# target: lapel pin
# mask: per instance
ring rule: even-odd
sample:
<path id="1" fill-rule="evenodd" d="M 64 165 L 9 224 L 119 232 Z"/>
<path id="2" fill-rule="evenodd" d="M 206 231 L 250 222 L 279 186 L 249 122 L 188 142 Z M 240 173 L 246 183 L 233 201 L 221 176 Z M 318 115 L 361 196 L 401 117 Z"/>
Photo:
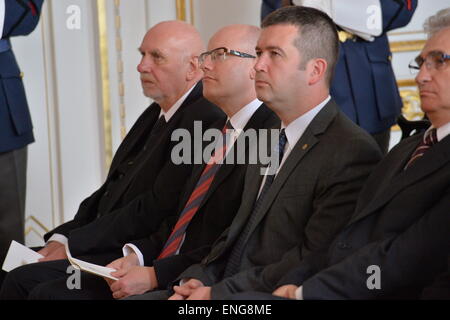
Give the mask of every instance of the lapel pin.
<path id="1" fill-rule="evenodd" d="M 308 144 L 304 144 L 302 147 L 302 150 L 306 150 L 308 148 Z"/>

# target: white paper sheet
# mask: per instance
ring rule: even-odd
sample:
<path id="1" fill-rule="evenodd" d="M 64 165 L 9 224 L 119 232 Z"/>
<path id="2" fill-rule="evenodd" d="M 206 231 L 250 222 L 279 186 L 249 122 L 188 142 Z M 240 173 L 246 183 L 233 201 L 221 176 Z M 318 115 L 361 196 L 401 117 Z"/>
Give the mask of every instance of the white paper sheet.
<path id="1" fill-rule="evenodd" d="M 118 278 L 116 278 L 110 275 L 111 272 L 115 272 L 117 270 L 110 268 L 108 268 L 103 266 L 97 265 L 84 261 L 77 259 L 72 257 L 68 247 L 68 243 L 65 246 L 67 256 L 69 261 L 73 266 L 82 270 L 83 271 L 94 274 L 99 276 L 108 278 L 114 280 L 118 280 Z"/>
<path id="2" fill-rule="evenodd" d="M 6 257 L 3 264 L 2 269 L 7 272 L 8 272 L 20 266 L 32 263 L 38 262 L 39 259 L 44 257 L 42 255 L 17 242 L 13 240 L 10 246 Z"/>

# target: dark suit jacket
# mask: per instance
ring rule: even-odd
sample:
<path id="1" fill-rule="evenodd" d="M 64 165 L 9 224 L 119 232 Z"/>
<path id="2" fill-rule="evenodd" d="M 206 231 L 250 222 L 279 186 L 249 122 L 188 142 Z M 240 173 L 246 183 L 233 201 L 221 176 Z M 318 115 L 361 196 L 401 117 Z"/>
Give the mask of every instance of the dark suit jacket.
<path id="1" fill-rule="evenodd" d="M 433 278 L 446 270 L 448 253 L 450 248 L 450 234 L 447 229 L 450 224 L 449 206 L 450 202 L 450 135 L 435 145 L 405 171 L 403 169 L 423 135 L 418 135 L 407 139 L 395 147 L 379 165 L 368 180 L 360 195 L 354 215 L 349 223 L 334 241 L 327 254 L 311 255 L 277 285 L 291 283 L 299 285 L 303 283 L 303 294 L 305 299 L 352 299 L 395 298 L 417 298 L 424 287 L 432 282 Z M 369 290 L 366 285 L 368 277 L 367 268 L 372 265 L 380 266 L 381 274 L 381 290 Z"/>
<path id="2" fill-rule="evenodd" d="M 21 148 L 34 141 L 32 128 L 32 124 L 20 71 L 13 52 L 10 47 L 9 38 L 21 35 L 27 35 L 33 31 L 38 24 L 43 0 L 24 1 L 21 3 L 15 0 L 7 0 L 5 3 L 5 18 L 1 37 L 2 47 L 7 51 L 0 51 L 0 129 L 0 152 L 5 152 Z M 29 2 L 34 9 L 28 6 Z"/>
<path id="3" fill-rule="evenodd" d="M 450 257 L 448 257 L 447 270 L 443 273 L 438 275 L 435 279 L 432 284 L 423 289 L 420 299 L 424 300 L 450 300 Z"/>
<path id="4" fill-rule="evenodd" d="M 239 206 L 241 198 L 246 165 L 233 162 L 233 164 L 223 164 L 217 173 L 195 216 L 188 227 L 186 237 L 179 255 L 154 262 L 161 250 L 186 203 L 203 171 L 205 164 L 195 165 L 191 176 L 184 185 L 184 189 L 176 197 L 168 193 L 173 204 L 171 211 L 158 207 L 159 203 L 150 201 L 152 194 L 145 193 L 140 196 L 129 205 L 117 210 L 113 214 L 98 219 L 87 226 L 73 231 L 70 238 L 70 247 L 77 255 L 92 256 L 89 260 L 101 263 L 104 258 L 98 255 L 114 251 L 119 255 L 125 243 L 132 242 L 144 253 L 145 265 L 154 265 L 157 271 L 158 280 L 160 287 L 166 287 L 167 281 L 171 280 L 192 263 L 198 262 L 209 252 L 210 246 L 231 222 Z M 270 128 L 277 124 L 279 120 L 273 112 L 263 105 L 254 113 L 244 129 Z M 160 216 L 160 212 L 165 212 L 165 223 L 155 225 L 155 212 Z M 220 120 L 211 127 L 222 130 L 225 120 Z M 159 190 L 160 196 L 170 191 L 168 188 Z M 167 183 L 175 183 L 173 179 Z M 229 155 L 235 154 L 230 151 Z"/>
<path id="5" fill-rule="evenodd" d="M 179 254 L 156 261 L 178 218 L 166 221 L 162 228 L 148 238 L 133 242 L 143 253 L 146 265 L 154 266 L 160 288 L 166 288 L 168 284 L 176 278 L 181 272 L 194 263 L 199 263 L 203 257 L 209 253 L 212 244 L 231 223 L 240 205 L 243 192 L 244 178 L 248 162 L 238 162 L 234 151 L 239 141 L 236 141 L 228 155 L 234 159 L 233 164 L 224 163 L 217 172 L 210 187 L 201 203 L 197 212 L 189 224 Z M 257 109 L 243 130 L 256 129 L 270 129 L 280 124 L 277 116 L 263 104 Z M 183 210 L 199 179 L 205 167 L 205 163 L 196 167 L 184 193 L 183 199 L 180 203 L 178 213 Z M 225 123 L 221 120 L 216 127 L 221 130 Z M 246 140 L 245 149 L 249 152 L 249 141 Z M 243 138 L 242 134 L 239 138 Z"/>
<path id="6" fill-rule="evenodd" d="M 179 278 L 195 278 L 212 287 L 212 297 L 221 299 L 233 293 L 249 290 L 259 290 L 269 292 L 272 288 L 287 271 L 309 254 L 328 246 L 337 233 L 348 221 L 353 211 L 358 193 L 373 166 L 378 162 L 381 156 L 372 138 L 341 113 L 334 102 L 330 101 L 312 121 L 289 155 L 265 197 L 258 214 L 258 223 L 247 238 L 239 271 L 236 275 L 222 280 L 223 272 L 229 256 L 229 251 L 242 231 L 251 212 L 261 184 L 260 166 L 250 166 L 247 172 L 242 202 L 238 212 L 229 230 L 222 235 L 202 263 L 191 267 L 181 274 Z"/>
<path id="7" fill-rule="evenodd" d="M 151 214 L 154 219 L 151 226 L 156 227 L 164 219 L 167 212 L 171 212 L 176 205 L 184 184 L 192 172 L 193 164 L 174 165 L 171 159 L 171 150 L 176 143 L 171 140 L 171 133 L 176 129 L 185 129 L 192 133 L 194 129 L 194 121 L 202 121 L 203 128 L 207 128 L 214 122 L 225 117 L 222 111 L 202 97 L 202 87 L 200 82 L 183 103 L 179 110 L 175 113 L 160 134 L 153 136 L 150 132 L 160 113 L 160 107 L 154 103 L 142 114 L 116 152 L 106 181 L 99 189 L 81 203 L 80 207 L 74 219 L 56 228 L 46 235 L 46 240 L 54 233 L 58 233 L 68 236 L 69 244 L 72 254 L 77 255 L 83 254 L 91 249 L 89 239 L 96 236 L 95 229 L 96 220 L 112 220 L 118 210 L 128 205 L 142 207 L 142 209 L 158 207 L 158 212 L 151 211 L 146 214 Z M 146 144 L 146 148 L 131 162 L 129 155 L 137 153 L 136 146 L 140 149 L 144 145 L 142 139 Z M 131 168 L 126 175 L 120 175 L 119 167 L 130 164 Z M 107 197 L 106 204 L 101 213 L 98 207 L 103 197 Z M 147 196 L 141 201 L 132 201 L 145 192 Z M 115 186 L 112 193 L 108 191 L 109 185 L 114 180 Z"/>

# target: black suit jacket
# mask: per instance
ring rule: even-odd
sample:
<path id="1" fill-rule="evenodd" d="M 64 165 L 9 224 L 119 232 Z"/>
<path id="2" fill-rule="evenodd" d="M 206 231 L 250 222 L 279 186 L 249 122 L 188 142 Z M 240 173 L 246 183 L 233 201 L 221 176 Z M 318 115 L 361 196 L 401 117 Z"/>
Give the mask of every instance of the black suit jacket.
<path id="1" fill-rule="evenodd" d="M 394 148 L 379 165 L 368 180 L 359 198 L 355 213 L 348 225 L 336 238 L 327 253 L 312 255 L 282 280 L 278 285 L 292 283 L 303 286 L 303 294 L 305 299 L 363 299 L 386 298 L 417 298 L 424 287 L 430 283 L 437 274 L 446 271 L 448 254 L 450 247 L 450 164 L 450 135 L 435 145 L 405 171 L 403 169 L 423 135 L 418 135 L 407 139 Z M 381 289 L 369 290 L 366 283 L 371 273 L 367 271 L 370 265 L 378 266 L 380 270 Z"/>
<path id="2" fill-rule="evenodd" d="M 168 219 L 159 230 L 148 238 L 133 242 L 143 253 L 146 265 L 154 266 L 160 289 L 164 288 L 184 270 L 192 264 L 200 262 L 202 258 L 208 254 L 213 243 L 219 236 L 231 223 L 240 205 L 243 191 L 244 179 L 248 161 L 238 161 L 235 149 L 241 141 L 237 140 L 227 156 L 232 157 L 233 163 L 228 163 L 228 158 L 221 166 L 215 176 L 212 183 L 200 205 L 197 212 L 189 224 L 179 254 L 160 260 L 156 260 L 178 219 L 178 215 Z M 244 131 L 252 129 L 270 129 L 280 124 L 277 116 L 263 104 L 258 108 L 245 126 Z M 183 198 L 178 209 L 178 214 L 182 211 L 190 196 L 195 189 L 197 183 L 206 165 L 202 164 L 196 166 L 184 192 Z M 221 121 L 216 124 L 216 129 L 222 129 L 225 121 Z M 246 138 L 245 147 L 247 155 L 250 149 L 249 142 Z M 242 133 L 238 139 L 244 138 Z"/>
<path id="3" fill-rule="evenodd" d="M 194 121 L 202 121 L 203 128 L 207 128 L 214 122 L 225 117 L 222 111 L 202 97 L 202 87 L 199 82 L 190 94 L 160 133 L 152 135 L 150 132 L 160 113 L 160 107 L 154 103 L 141 115 L 120 146 L 114 158 L 105 183 L 95 192 L 81 203 L 80 207 L 74 219 L 59 226 L 46 235 L 46 240 L 54 233 L 58 233 L 68 236 L 71 252 L 75 255 L 80 255 L 90 251 L 90 238 L 95 237 L 95 225 L 97 221 L 107 221 L 113 218 L 115 214 L 125 207 L 131 208 L 135 206 L 146 208 L 158 207 L 159 211 L 150 213 L 154 219 L 152 225 L 156 226 L 164 219 L 167 212 L 172 212 L 184 184 L 192 172 L 193 164 L 174 165 L 171 160 L 171 150 L 176 143 L 171 140 L 171 134 L 176 129 L 185 129 L 192 133 L 194 129 Z M 132 167 L 125 175 L 121 174 L 120 167 L 129 165 Z M 103 197 L 107 197 L 103 210 L 99 213 L 99 204 Z M 144 193 L 148 196 L 140 201 L 132 201 Z M 111 193 L 108 189 L 110 182 L 116 184 Z M 145 150 L 135 150 L 142 148 L 145 144 Z"/>
<path id="4" fill-rule="evenodd" d="M 340 112 L 334 102 L 330 101 L 312 121 L 289 155 L 266 195 L 259 211 L 256 225 L 246 240 L 238 273 L 231 277 L 223 279 L 223 274 L 231 249 L 242 231 L 253 208 L 261 183 L 260 166 L 252 166 L 248 168 L 241 206 L 228 232 L 224 233 L 215 244 L 210 253 L 201 263 L 193 266 L 182 273 L 179 278 L 195 278 L 212 287 L 212 298 L 221 299 L 233 293 L 249 290 L 258 290 L 269 292 L 287 271 L 309 254 L 329 245 L 337 233 L 348 221 L 355 206 L 357 195 L 371 170 L 381 157 L 378 148 L 371 137 Z"/>

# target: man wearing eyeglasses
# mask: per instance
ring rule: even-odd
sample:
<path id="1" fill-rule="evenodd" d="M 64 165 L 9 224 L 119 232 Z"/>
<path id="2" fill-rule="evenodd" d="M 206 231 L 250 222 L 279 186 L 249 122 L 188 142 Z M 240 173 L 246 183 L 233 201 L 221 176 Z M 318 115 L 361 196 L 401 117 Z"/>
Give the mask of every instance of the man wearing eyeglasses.
<path id="1" fill-rule="evenodd" d="M 448 255 L 450 248 L 450 94 L 448 88 L 450 81 L 450 8 L 441 11 L 427 20 L 425 28 L 429 35 L 428 41 L 420 54 L 410 66 L 419 72 L 416 78 L 420 93 L 422 110 L 426 113 L 432 124 L 425 133 L 408 138 L 395 147 L 377 167 L 367 181 L 359 197 L 354 215 L 343 231 L 336 237 L 329 250 L 311 255 L 280 280 L 273 295 L 293 299 L 418 299 L 424 287 L 430 284 L 435 276 L 448 268 Z M 247 299 L 257 298 L 266 299 L 271 296 L 258 293 L 246 293 L 235 297 Z M 436 297 L 430 288 L 429 297 Z"/>
<path id="2" fill-rule="evenodd" d="M 227 233 L 223 234 L 203 261 L 185 270 L 178 278 L 171 299 L 225 299 L 231 294 L 248 290 L 271 290 L 280 278 L 290 269 L 312 253 L 327 247 L 335 236 L 347 222 L 353 210 L 358 193 L 370 171 L 380 158 L 379 149 L 371 137 L 343 114 L 329 95 L 330 84 L 338 53 L 338 39 L 334 24 L 327 15 L 316 9 L 304 7 L 287 7 L 274 12 L 263 21 L 261 34 L 256 48 L 257 58 L 255 66 L 255 87 L 258 95 L 280 118 L 282 122 L 278 146 L 280 165 L 273 174 L 268 167 L 265 175 L 261 177 L 259 166 L 249 167 L 241 206 Z"/>
<path id="3" fill-rule="evenodd" d="M 109 246 L 120 243 L 123 250 L 124 257 L 115 260 L 107 266 L 118 271 L 111 274 L 120 280 L 114 281 L 83 273 L 80 282 L 81 290 L 69 290 L 66 285 L 68 276 L 41 284 L 32 290 L 29 299 L 117 299 L 165 288 L 181 272 L 192 264 L 200 261 L 209 251 L 212 244 L 230 224 L 240 204 L 242 196 L 251 140 L 247 140 L 243 133 L 271 128 L 279 125 L 279 118 L 255 97 L 254 78 L 255 45 L 260 32 L 258 27 L 243 25 L 232 25 L 219 30 L 209 41 L 209 50 L 199 55 L 198 61 L 203 73 L 203 96 L 221 108 L 227 116 L 211 126 L 220 134 L 219 145 L 208 158 L 203 157 L 204 162 L 195 165 L 192 175 L 188 180 L 179 201 L 174 197 L 177 209 L 153 233 L 147 227 L 145 208 L 135 208 L 141 215 L 133 214 L 133 220 L 122 221 L 122 225 L 113 221 L 104 228 L 90 229 L 95 236 L 89 243 L 92 251 L 100 252 Z M 136 237 L 121 243 L 124 238 L 124 232 L 120 229 L 131 229 Z M 165 208 L 156 206 L 154 211 L 163 210 Z M 195 144 L 195 135 L 189 139 Z"/>

